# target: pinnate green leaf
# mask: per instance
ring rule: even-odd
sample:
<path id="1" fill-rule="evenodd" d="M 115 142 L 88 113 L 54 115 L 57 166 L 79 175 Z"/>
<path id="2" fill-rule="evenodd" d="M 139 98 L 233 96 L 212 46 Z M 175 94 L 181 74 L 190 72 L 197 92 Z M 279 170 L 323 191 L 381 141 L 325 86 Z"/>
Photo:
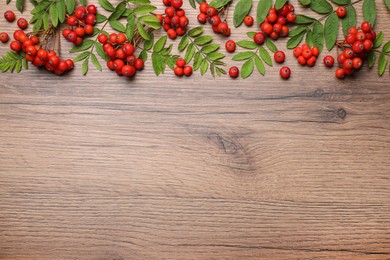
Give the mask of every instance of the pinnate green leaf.
<path id="1" fill-rule="evenodd" d="M 381 52 L 379 56 L 378 63 L 378 73 L 381 77 L 384 73 L 384 71 L 385 71 L 388 64 L 388 59 L 384 52 Z"/>
<path id="2" fill-rule="evenodd" d="M 376 21 L 376 5 L 375 0 L 364 0 L 362 7 L 363 14 L 364 18 L 364 20 L 369 22 L 372 26 L 374 26 Z"/>
<path id="3" fill-rule="evenodd" d="M 253 57 L 255 54 L 253 52 L 249 51 L 244 51 L 246 52 L 242 52 L 237 54 L 232 57 L 232 60 L 237 61 L 246 60 Z"/>
<path id="4" fill-rule="evenodd" d="M 272 0 L 259 0 L 257 7 L 257 15 L 256 13 L 257 24 L 259 25 L 263 22 L 266 17 L 268 13 L 268 12 L 272 6 Z"/>
<path id="5" fill-rule="evenodd" d="M 252 50 L 258 48 L 258 46 L 255 42 L 247 40 L 242 40 L 235 43 L 237 44 L 237 45 L 243 48 Z"/>
<path id="6" fill-rule="evenodd" d="M 326 46 L 328 50 L 331 50 L 334 46 L 335 45 L 338 33 L 338 27 L 339 19 L 335 12 L 333 13 L 326 19 L 324 31 L 325 39 Z"/>
<path id="7" fill-rule="evenodd" d="M 239 0 L 234 10 L 233 19 L 233 23 L 235 27 L 237 27 L 241 25 L 246 15 L 248 15 L 252 7 L 253 1 L 254 0 Z"/>

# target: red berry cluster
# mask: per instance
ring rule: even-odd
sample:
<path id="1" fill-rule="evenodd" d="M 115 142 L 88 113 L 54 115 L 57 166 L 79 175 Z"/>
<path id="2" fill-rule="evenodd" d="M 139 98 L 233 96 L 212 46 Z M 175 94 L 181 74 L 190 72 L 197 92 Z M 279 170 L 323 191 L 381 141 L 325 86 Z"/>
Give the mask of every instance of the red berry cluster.
<path id="1" fill-rule="evenodd" d="M 182 58 L 178 58 L 176 61 L 176 67 L 174 68 L 174 72 L 176 76 L 180 77 L 184 75 L 188 77 L 191 76 L 192 72 L 193 71 L 192 66 L 186 65 L 186 61 Z"/>
<path id="2" fill-rule="evenodd" d="M 287 37 L 289 32 L 289 27 L 288 29 L 287 23 L 293 23 L 296 19 L 296 15 L 294 11 L 294 5 L 286 3 L 281 9 L 277 10 L 274 8 L 270 9 L 265 20 L 260 27 L 261 31 L 268 35 L 271 39 L 276 40 L 280 37 Z"/>
<path id="3" fill-rule="evenodd" d="M 174 39 L 178 36 L 181 36 L 185 34 L 187 30 L 187 26 L 190 20 L 186 17 L 185 12 L 181 7 L 184 1 L 180 0 L 163 0 L 163 5 L 167 6 L 165 10 L 165 14 L 157 14 L 156 16 L 159 20 L 167 34 L 170 39 Z"/>
<path id="4" fill-rule="evenodd" d="M 75 10 L 73 14 L 67 17 L 67 23 L 70 28 L 63 29 L 62 34 L 66 40 L 75 44 L 76 45 L 80 45 L 83 41 L 83 37 L 86 35 L 92 35 L 94 31 L 94 26 L 96 22 L 96 17 L 97 9 L 95 5 L 88 5 L 87 8 L 80 6 Z"/>
<path id="5" fill-rule="evenodd" d="M 351 75 L 355 71 L 359 71 L 363 64 L 363 60 L 367 57 L 368 53 L 372 50 L 374 42 L 376 38 L 376 33 L 371 26 L 369 22 L 362 22 L 360 29 L 355 28 L 357 27 L 352 27 L 348 30 L 348 34 L 346 35 L 345 39 L 341 45 L 344 51 L 338 55 L 337 59 L 339 67 L 335 73 L 337 78 L 344 78 L 345 75 Z"/>
<path id="6" fill-rule="evenodd" d="M 200 9 L 200 13 L 198 14 L 197 19 L 199 23 L 204 24 L 208 21 L 212 26 L 212 28 L 215 33 L 219 33 L 225 36 L 230 36 L 231 32 L 231 30 L 228 25 L 226 21 L 222 21 L 221 17 L 219 16 L 218 11 L 215 7 L 211 6 L 209 6 L 207 2 L 203 2 L 202 4 L 201 2 L 199 9 Z M 252 23 L 253 25 L 253 20 Z"/>
<path id="7" fill-rule="evenodd" d="M 111 70 L 116 72 L 120 76 L 124 76 L 131 77 L 135 76 L 137 70 L 142 70 L 144 67 L 144 61 L 134 55 L 135 49 L 134 45 L 128 41 L 126 35 L 122 33 L 113 33 L 108 36 L 104 34 L 100 34 L 98 37 L 98 41 L 103 45 L 103 49 L 109 58 L 107 62 L 107 67 Z"/>
<path id="8" fill-rule="evenodd" d="M 316 63 L 317 59 L 319 55 L 319 51 L 318 47 L 315 46 L 311 48 L 310 47 L 308 44 L 302 44 L 302 46 L 299 46 L 295 48 L 294 47 L 293 54 L 297 59 L 298 63 L 302 65 L 302 66 L 306 65 L 310 67 L 314 67 Z"/>
<path id="9" fill-rule="evenodd" d="M 45 67 L 49 71 L 51 71 L 58 75 L 61 75 L 68 71 L 72 69 L 74 64 L 72 60 L 62 60 L 59 58 L 54 50 L 46 50 L 41 47 L 39 38 L 35 35 L 25 34 L 22 30 L 17 30 L 12 34 L 15 40 L 11 42 L 10 47 L 13 51 L 17 52 L 24 51 L 26 60 L 30 61 L 34 66 L 39 67 Z"/>

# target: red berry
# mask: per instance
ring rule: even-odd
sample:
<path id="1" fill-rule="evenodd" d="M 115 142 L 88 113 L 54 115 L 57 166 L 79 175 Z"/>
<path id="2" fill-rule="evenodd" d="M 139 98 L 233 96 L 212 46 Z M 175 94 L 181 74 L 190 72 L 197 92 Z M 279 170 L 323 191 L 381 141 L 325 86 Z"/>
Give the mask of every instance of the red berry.
<path id="1" fill-rule="evenodd" d="M 271 39 L 276 40 L 279 38 L 279 34 L 273 31 L 269 36 Z"/>
<path id="2" fill-rule="evenodd" d="M 299 64 L 303 66 L 306 65 L 307 61 L 302 55 L 297 58 Z"/>
<path id="3" fill-rule="evenodd" d="M 58 56 L 54 55 L 53 55 L 49 57 L 48 62 L 51 65 L 55 68 L 57 68 L 60 62 L 60 60 Z"/>
<path id="4" fill-rule="evenodd" d="M 156 16 L 155 14 L 156 18 L 158 18 L 160 22 L 161 25 L 163 21 L 163 16 L 160 14 L 156 14 Z"/>
<path id="5" fill-rule="evenodd" d="M 77 18 L 74 16 L 69 16 L 67 20 L 67 24 L 70 26 L 76 26 L 78 22 Z"/>
<path id="6" fill-rule="evenodd" d="M 357 38 L 356 39 L 356 34 L 348 34 L 345 38 L 345 42 L 348 44 L 352 44 L 356 42 Z"/>
<path id="7" fill-rule="evenodd" d="M 346 59 L 343 53 L 342 53 L 338 55 L 337 60 L 340 68 L 341 67 L 342 67 L 344 62 Z"/>
<path id="8" fill-rule="evenodd" d="M 116 43 L 121 44 L 123 44 L 126 40 L 126 35 L 123 33 L 118 33 L 116 36 Z"/>
<path id="9" fill-rule="evenodd" d="M 65 61 L 67 65 L 67 70 L 69 70 L 73 69 L 74 63 L 72 60 L 68 59 Z"/>
<path id="10" fill-rule="evenodd" d="M 75 32 L 73 31 L 69 32 L 69 33 L 66 39 L 69 41 L 74 43 L 75 41 L 76 43 L 77 37 L 77 36 Z"/>
<path id="11" fill-rule="evenodd" d="M 297 16 L 296 15 L 294 12 L 290 12 L 289 14 L 288 12 L 287 18 L 286 16 L 288 22 L 292 23 L 295 22 Z"/>
<path id="12" fill-rule="evenodd" d="M 361 28 L 363 32 L 368 33 L 370 32 L 372 28 L 371 27 L 371 26 L 369 22 L 364 22 L 361 24 Z"/>
<path id="13" fill-rule="evenodd" d="M 175 75 L 179 77 L 183 76 L 184 72 L 183 68 L 181 67 L 175 67 L 174 70 Z"/>
<path id="14" fill-rule="evenodd" d="M 183 70 L 184 75 L 188 77 L 191 76 L 192 72 L 192 66 L 185 66 Z"/>
<path id="15" fill-rule="evenodd" d="M 90 14 L 96 14 L 97 13 L 97 9 L 95 5 L 91 4 L 92 5 L 88 5 L 87 8 L 87 12 Z"/>
<path id="16" fill-rule="evenodd" d="M 115 70 L 114 63 L 112 60 L 108 60 L 107 63 L 107 67 L 111 70 L 113 70 L 111 71 Z"/>
<path id="17" fill-rule="evenodd" d="M 246 16 L 244 19 L 244 21 L 245 25 L 250 26 L 252 26 L 254 22 L 254 20 L 252 16 Z"/>
<path id="18" fill-rule="evenodd" d="M 261 31 L 268 35 L 270 35 L 273 31 L 273 26 L 269 23 L 264 23 L 266 22 L 262 23 L 261 27 Z"/>
<path id="19" fill-rule="evenodd" d="M 85 19 L 85 23 L 89 25 L 95 25 L 96 21 L 96 16 L 93 14 L 88 14 Z"/>
<path id="20" fill-rule="evenodd" d="M 351 69 L 353 68 L 353 64 L 352 59 L 346 59 L 343 64 L 343 68 L 347 69 Z"/>
<path id="21" fill-rule="evenodd" d="M 336 77 L 340 79 L 343 79 L 344 77 L 344 69 L 340 68 L 336 70 L 335 73 Z"/>
<path id="22" fill-rule="evenodd" d="M 288 22 L 287 21 L 286 17 L 280 16 L 279 16 L 277 20 L 277 24 L 279 24 L 283 26 L 284 25 Z"/>
<path id="23" fill-rule="evenodd" d="M 265 35 L 261 32 L 257 32 L 254 36 L 254 38 L 253 38 L 255 43 L 257 44 L 261 44 L 260 45 L 264 43 L 265 39 Z"/>
<path id="24" fill-rule="evenodd" d="M 74 43 L 76 45 L 81 45 L 83 41 L 83 38 L 79 37 L 77 37 Z"/>
<path id="25" fill-rule="evenodd" d="M 189 21 L 187 17 L 185 16 L 181 16 L 179 20 L 179 26 L 183 28 L 184 28 L 188 25 Z"/>
<path id="26" fill-rule="evenodd" d="M 113 62 L 115 70 L 121 70 L 123 68 L 124 64 L 123 60 L 119 59 L 115 59 L 117 60 L 114 60 L 114 64 Z"/>
<path id="27" fill-rule="evenodd" d="M 277 19 L 278 19 L 278 15 L 275 13 L 270 13 L 272 12 L 268 13 L 267 17 L 267 21 L 272 24 L 276 23 Z"/>
<path id="28" fill-rule="evenodd" d="M 344 18 L 347 14 L 347 8 L 346 10 L 345 6 L 340 6 L 336 9 L 336 13 L 339 18 Z"/>
<path id="29" fill-rule="evenodd" d="M 171 19 L 171 21 L 170 22 L 173 27 L 177 26 L 178 24 L 179 26 L 180 21 L 180 17 L 176 15 L 174 15 Z"/>
<path id="30" fill-rule="evenodd" d="M 305 59 L 309 59 L 313 55 L 311 50 L 309 49 L 304 49 L 303 48 L 302 55 Z"/>
<path id="31" fill-rule="evenodd" d="M 13 11 L 9 10 L 8 10 L 4 12 L 4 17 L 8 22 L 12 22 L 14 21 L 16 17 Z"/>
<path id="32" fill-rule="evenodd" d="M 298 46 L 299 47 L 295 47 L 293 51 L 293 55 L 298 58 L 302 53 L 302 48 Z"/>
<path id="33" fill-rule="evenodd" d="M 170 6 L 171 4 L 171 0 L 162 0 L 163 4 L 166 6 Z"/>
<path id="34" fill-rule="evenodd" d="M 176 15 L 178 15 L 180 17 L 185 16 L 185 11 L 184 10 L 180 8 L 181 9 L 176 10 Z"/>
<path id="35" fill-rule="evenodd" d="M 104 34 L 100 34 L 98 37 L 98 39 L 99 43 L 104 44 L 106 44 L 108 40 L 108 36 Z"/>
<path id="36" fill-rule="evenodd" d="M 225 47 L 227 51 L 231 53 L 235 51 L 236 47 L 236 43 L 232 40 L 228 40 L 225 44 Z"/>
<path id="37" fill-rule="evenodd" d="M 358 41 L 356 42 L 352 45 L 352 48 L 353 52 L 357 53 L 361 53 L 364 49 L 364 47 L 363 43 L 362 43 Z"/>
<path id="38" fill-rule="evenodd" d="M 345 48 L 347 49 L 344 49 L 343 53 L 346 59 L 350 59 L 353 58 L 354 54 L 353 50 L 349 48 Z"/>
<path id="39" fill-rule="evenodd" d="M 127 44 L 124 44 L 122 48 L 126 56 L 129 56 L 134 54 L 135 49 L 134 45 L 130 43 L 125 43 Z"/>
<path id="40" fill-rule="evenodd" d="M 74 33 L 75 32 L 77 36 L 82 37 L 85 35 L 85 29 L 82 27 L 77 27 L 74 29 Z"/>
<path id="41" fill-rule="evenodd" d="M 165 13 L 168 17 L 172 18 L 175 14 L 175 9 L 172 7 L 168 7 L 165 9 Z"/>
<path id="42" fill-rule="evenodd" d="M 278 51 L 274 53 L 274 60 L 278 63 L 283 63 L 285 60 L 285 53 L 282 51 Z"/>
<path id="43" fill-rule="evenodd" d="M 217 29 L 218 27 L 218 32 L 219 32 L 225 35 L 226 37 L 226 33 L 229 32 L 229 28 L 226 22 L 222 22 L 218 25 Z"/>
<path id="44" fill-rule="evenodd" d="M 185 30 L 181 27 L 177 27 L 175 30 L 177 35 L 181 36 L 185 34 Z"/>
<path id="45" fill-rule="evenodd" d="M 366 34 L 363 32 L 361 31 L 357 33 L 356 36 L 357 40 L 362 41 L 363 42 L 366 38 Z"/>
<path id="46" fill-rule="evenodd" d="M 363 42 L 364 50 L 368 52 L 369 52 L 371 51 L 373 46 L 373 42 L 371 40 L 367 39 Z"/>
<path id="47" fill-rule="evenodd" d="M 134 66 L 129 65 L 125 65 L 123 66 L 122 66 L 120 70 L 121 70 L 122 75 L 129 77 L 133 77 L 136 73 L 136 70 Z"/>
<path id="48" fill-rule="evenodd" d="M 22 46 L 20 42 L 18 41 L 12 41 L 10 45 L 11 50 L 16 51 L 14 52 L 19 52 L 21 50 Z"/>
<path id="49" fill-rule="evenodd" d="M 289 29 L 288 26 L 282 26 L 282 28 L 280 34 L 281 37 L 287 37 L 289 33 Z"/>
<path id="50" fill-rule="evenodd" d="M 230 36 L 231 32 L 231 29 L 229 28 L 225 29 L 227 30 L 222 31 L 222 34 L 227 37 Z"/>
<path id="51" fill-rule="evenodd" d="M 40 49 L 39 51 L 38 49 L 37 55 L 42 61 L 46 61 L 48 58 L 48 52 L 46 50 L 42 49 Z"/>
<path id="52" fill-rule="evenodd" d="M 135 55 L 134 54 L 129 56 L 126 58 L 126 61 L 129 65 L 134 66 L 135 66 L 136 61 L 137 59 Z"/>
<path id="53" fill-rule="evenodd" d="M 184 68 L 185 64 L 186 66 L 186 61 L 182 58 L 178 58 L 176 61 L 176 63 L 177 67 Z"/>
<path id="54" fill-rule="evenodd" d="M 74 13 L 76 17 L 80 20 L 84 18 L 87 12 L 86 8 L 83 6 L 79 6 L 75 11 Z"/>
<path id="55" fill-rule="evenodd" d="M 20 35 L 24 35 L 25 37 L 25 33 L 21 30 L 15 30 L 13 34 L 13 36 L 15 40 L 19 40 Z"/>
<path id="56" fill-rule="evenodd" d="M 313 56 L 308 59 L 306 64 L 308 65 L 306 66 L 313 67 L 314 67 L 317 59 L 315 56 Z"/>
<path id="57" fill-rule="evenodd" d="M 3 43 L 7 43 L 9 40 L 9 35 L 5 32 L 1 32 L 0 35 L 0 41 Z"/>
<path id="58" fill-rule="evenodd" d="M 36 56 L 37 52 L 37 47 L 36 49 L 35 45 L 29 45 L 31 46 L 27 46 L 25 52 L 30 55 L 32 56 Z"/>
<path id="59" fill-rule="evenodd" d="M 358 33 L 358 32 L 357 28 L 353 26 L 353 28 L 352 26 L 349 30 L 348 28 L 348 34 L 350 34 L 354 35 Z"/>
<path id="60" fill-rule="evenodd" d="M 200 13 L 199 15 L 198 13 L 197 19 L 199 23 L 204 24 L 207 22 L 207 15 L 204 13 Z"/>
<path id="61" fill-rule="evenodd" d="M 200 12 L 206 14 L 207 14 L 208 4 L 207 2 L 202 2 L 199 7 Z"/>
<path id="62" fill-rule="evenodd" d="M 211 17 L 209 21 L 212 26 L 218 26 L 221 22 L 221 18 L 217 15 L 215 15 Z"/>
<path id="63" fill-rule="evenodd" d="M 303 43 L 301 47 L 303 51 L 305 49 L 310 49 L 310 46 L 309 45 L 305 43 L 304 45 Z"/>
<path id="64" fill-rule="evenodd" d="M 181 0 L 171 0 L 171 3 L 172 7 L 176 8 L 174 9 L 178 9 L 183 5 L 183 1 Z"/>
<path id="65" fill-rule="evenodd" d="M 116 50 L 115 53 L 117 58 L 123 60 L 126 58 L 126 54 L 124 52 L 122 48 L 120 48 Z"/>
<path id="66" fill-rule="evenodd" d="M 66 71 L 68 67 L 65 61 L 60 61 L 59 65 L 58 65 L 57 69 L 61 71 Z"/>
<path id="67" fill-rule="evenodd" d="M 355 57 L 355 59 L 354 57 L 352 61 L 353 67 L 353 69 L 358 70 L 362 67 L 363 62 L 361 58 L 357 57 Z"/>
<path id="68" fill-rule="evenodd" d="M 144 67 L 144 61 L 142 59 L 138 58 L 137 58 L 135 62 L 135 66 L 134 64 L 136 70 L 142 70 Z"/>
<path id="69" fill-rule="evenodd" d="M 63 37 L 67 38 L 67 37 L 71 31 L 70 29 L 66 28 L 64 29 L 63 29 L 62 33 Z"/>
<path id="70" fill-rule="evenodd" d="M 217 11 L 215 7 L 210 6 L 207 8 L 207 12 L 206 13 L 208 17 L 211 17 L 217 14 Z"/>
<path id="71" fill-rule="evenodd" d="M 277 11 L 278 15 L 283 16 L 288 16 L 286 15 L 290 12 L 288 4 L 284 4 L 286 5 L 283 5 L 283 7 Z"/>
<path id="72" fill-rule="evenodd" d="M 311 50 L 313 56 L 318 57 L 319 55 L 319 51 L 318 47 L 314 46 Z"/>
<path id="73" fill-rule="evenodd" d="M 282 29 L 282 25 L 278 23 L 275 23 L 273 26 L 273 31 L 278 34 L 280 33 Z"/>
<path id="74" fill-rule="evenodd" d="M 283 79 L 287 79 L 290 78 L 291 72 L 290 68 L 286 66 L 285 66 L 281 68 L 280 71 L 280 75 Z"/>
<path id="75" fill-rule="evenodd" d="M 27 28 L 28 24 L 27 20 L 23 18 L 19 18 L 17 22 L 17 26 L 21 29 L 23 30 Z"/>
<path id="76" fill-rule="evenodd" d="M 167 32 L 169 38 L 171 39 L 175 39 L 177 36 L 177 34 L 175 30 L 173 29 L 169 29 Z"/>
<path id="77" fill-rule="evenodd" d="M 229 72 L 229 76 L 232 78 L 237 78 L 239 74 L 239 70 L 238 67 L 234 66 L 232 66 L 231 68 L 230 66 Z"/>
<path id="78" fill-rule="evenodd" d="M 323 62 L 326 67 L 333 67 L 334 65 L 335 60 L 334 59 L 331 55 L 328 55 L 324 57 Z"/>

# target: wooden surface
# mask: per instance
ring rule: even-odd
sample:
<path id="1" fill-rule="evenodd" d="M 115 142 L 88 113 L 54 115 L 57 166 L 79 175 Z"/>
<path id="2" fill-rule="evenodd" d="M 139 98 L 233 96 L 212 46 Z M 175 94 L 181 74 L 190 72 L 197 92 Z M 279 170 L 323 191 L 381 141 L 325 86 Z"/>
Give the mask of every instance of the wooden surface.
<path id="1" fill-rule="evenodd" d="M 334 79 L 333 70 L 327 70 L 319 63 L 314 69 L 299 67 L 289 51 L 287 63 L 292 68 L 293 76 L 288 82 L 278 77 L 278 65 L 267 69 L 267 77 L 254 76 L 247 80 L 213 79 L 209 76 L 178 79 L 168 73 L 158 78 L 153 75 L 150 65 L 133 80 L 127 80 L 107 71 L 99 73 L 92 69 L 87 77 L 81 77 L 80 65 L 66 77 L 58 77 L 33 68 L 18 75 L 1 74 L 0 89 L 0 259 L 390 259 L 390 86 L 388 73 L 382 78 L 366 68 L 353 78 L 340 81 Z M 390 35 L 389 14 L 382 1 L 378 1 L 378 31 L 385 31 L 387 41 Z M 232 39 L 244 39 L 243 27 L 233 32 Z M 14 28 L 1 20 L 0 29 L 9 32 Z M 7 45 L 0 45 L 1 55 L 7 50 Z M 195 12 L 188 8 L 189 17 L 195 18 Z M 278 41 L 277 45 L 282 48 L 286 41 Z M 6 7 L 3 0 L 0 5 L 2 12 Z M 70 46 L 63 42 L 63 50 Z M 63 51 L 63 56 L 74 57 Z"/>

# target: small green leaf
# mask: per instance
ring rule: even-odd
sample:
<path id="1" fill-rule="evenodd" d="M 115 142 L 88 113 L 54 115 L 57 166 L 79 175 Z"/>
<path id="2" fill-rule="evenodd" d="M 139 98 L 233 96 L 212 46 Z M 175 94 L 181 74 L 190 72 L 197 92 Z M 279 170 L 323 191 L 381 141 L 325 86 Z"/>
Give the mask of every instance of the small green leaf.
<path id="1" fill-rule="evenodd" d="M 110 21 L 115 21 L 119 19 L 123 14 L 126 10 L 126 2 L 121 2 L 115 9 L 112 13 L 108 18 L 109 21 L 112 22 Z"/>
<path id="2" fill-rule="evenodd" d="M 368 53 L 368 65 L 370 69 L 373 68 L 373 67 L 375 63 L 376 57 L 376 52 L 374 51 L 372 51 Z"/>
<path id="3" fill-rule="evenodd" d="M 85 59 L 92 53 L 90 52 L 84 52 L 82 53 L 81 53 L 72 61 L 77 62 Z"/>
<path id="4" fill-rule="evenodd" d="M 306 34 L 305 42 L 311 47 L 313 47 L 313 31 L 309 29 Z"/>
<path id="5" fill-rule="evenodd" d="M 390 10 L 390 0 L 384 0 L 385 3 L 388 9 Z"/>
<path id="6" fill-rule="evenodd" d="M 23 13 L 24 9 L 24 0 L 16 0 L 16 7 L 19 12 Z"/>
<path id="7" fill-rule="evenodd" d="M 332 0 L 332 2 L 338 5 L 347 5 L 351 3 L 351 0 Z"/>
<path id="8" fill-rule="evenodd" d="M 304 31 L 299 34 L 292 37 L 287 41 L 287 48 L 291 49 L 297 47 L 302 40 L 305 34 L 305 32 Z"/>
<path id="9" fill-rule="evenodd" d="M 50 6 L 49 11 L 53 27 L 57 27 L 58 23 L 58 9 L 56 8 L 56 4 L 54 3 L 53 2 Z"/>
<path id="10" fill-rule="evenodd" d="M 150 38 L 150 37 L 146 31 L 144 27 L 140 21 L 137 22 L 137 27 L 138 31 L 142 38 L 146 39 L 144 40 L 149 40 Z"/>
<path id="11" fill-rule="evenodd" d="M 109 59 L 107 55 L 104 51 L 103 47 L 100 43 L 96 42 L 95 41 L 95 45 L 94 43 L 96 51 L 99 56 L 106 61 L 108 61 L 108 59 Z"/>
<path id="12" fill-rule="evenodd" d="M 313 23 L 316 19 L 303 15 L 298 14 L 294 23 L 297 24 L 309 24 Z"/>
<path id="13" fill-rule="evenodd" d="M 257 49 L 258 47 L 258 46 L 255 42 L 247 40 L 242 40 L 235 43 L 237 44 L 237 45 L 243 48 L 253 50 L 253 49 Z"/>
<path id="14" fill-rule="evenodd" d="M 212 6 L 216 8 L 217 9 L 219 9 L 231 2 L 233 0 L 212 0 L 209 4 L 209 6 Z"/>
<path id="15" fill-rule="evenodd" d="M 244 51 L 246 52 L 242 52 L 237 54 L 232 57 L 232 60 L 237 61 L 246 60 L 253 57 L 255 54 L 253 52 L 249 51 Z"/>
<path id="16" fill-rule="evenodd" d="M 189 42 L 188 37 L 187 35 L 184 35 L 180 41 L 178 46 L 178 50 L 181 52 L 187 47 Z"/>
<path id="17" fill-rule="evenodd" d="M 316 22 L 313 27 L 313 41 L 312 45 L 318 47 L 320 53 L 321 53 L 323 49 L 324 37 L 324 29 L 321 23 L 320 22 Z"/>
<path id="18" fill-rule="evenodd" d="M 46 12 L 45 12 L 42 17 L 43 25 L 45 30 L 47 30 L 49 27 L 49 14 Z"/>
<path id="19" fill-rule="evenodd" d="M 265 43 L 269 50 L 273 52 L 274 53 L 278 51 L 278 49 L 274 43 L 268 38 L 266 38 Z"/>
<path id="20" fill-rule="evenodd" d="M 253 40 L 254 36 L 256 33 L 257 32 L 247 32 L 247 36 Z"/>
<path id="21" fill-rule="evenodd" d="M 254 59 L 256 66 L 257 69 L 261 75 L 265 75 L 265 68 L 264 64 L 260 58 L 260 57 L 256 55 L 254 58 Z"/>
<path id="22" fill-rule="evenodd" d="M 378 72 L 379 76 L 382 76 L 384 73 L 388 64 L 388 60 L 384 52 L 381 52 L 379 56 L 378 63 Z"/>
<path id="23" fill-rule="evenodd" d="M 254 60 L 252 59 L 247 60 L 242 66 L 241 71 L 241 77 L 244 79 L 248 77 L 252 74 L 254 67 Z"/>
<path id="24" fill-rule="evenodd" d="M 355 8 L 351 5 L 346 6 L 347 14 L 343 19 L 341 19 L 342 28 L 344 36 L 346 36 L 348 33 L 349 28 L 356 26 L 357 21 L 356 16 L 356 12 Z"/>
<path id="25" fill-rule="evenodd" d="M 204 75 L 207 71 L 208 67 L 208 63 L 206 59 L 203 59 L 201 63 L 200 69 L 201 73 L 201 75 Z"/>
<path id="26" fill-rule="evenodd" d="M 141 59 L 145 62 L 147 60 L 148 56 L 147 52 L 143 50 L 143 51 L 140 52 L 139 57 Z"/>
<path id="27" fill-rule="evenodd" d="M 272 67 L 273 66 L 272 62 L 272 58 L 271 57 L 267 51 L 264 47 L 260 46 L 260 56 L 264 62 L 268 65 Z"/>
<path id="28" fill-rule="evenodd" d="M 265 19 L 268 13 L 268 12 L 272 6 L 272 0 L 259 0 L 257 8 L 257 12 L 256 16 L 257 20 L 257 24 L 260 25 Z"/>
<path id="29" fill-rule="evenodd" d="M 96 14 L 96 23 L 98 24 L 106 21 L 107 19 L 107 17 L 101 14 Z"/>
<path id="30" fill-rule="evenodd" d="M 154 45 L 153 50 L 155 52 L 160 52 L 164 47 L 167 40 L 167 35 L 162 36 L 159 40 L 158 39 Z"/>
<path id="31" fill-rule="evenodd" d="M 89 59 L 88 57 L 87 60 L 86 58 L 82 64 L 82 74 L 85 75 L 86 75 L 88 71 L 88 67 Z"/>
<path id="32" fill-rule="evenodd" d="M 124 32 L 126 31 L 126 27 L 123 24 L 116 20 L 113 20 L 109 21 L 110 26 L 114 29 L 120 32 Z"/>
<path id="33" fill-rule="evenodd" d="M 383 50 L 383 52 L 388 53 L 390 52 L 390 41 L 389 41 L 384 45 Z"/>
<path id="34" fill-rule="evenodd" d="M 140 15 L 144 14 L 148 14 L 156 10 L 157 8 L 157 7 L 150 5 L 143 5 L 145 6 L 140 6 L 133 9 L 133 12 L 136 14 Z"/>
<path id="35" fill-rule="evenodd" d="M 375 0 L 365 0 L 363 3 L 362 8 L 364 19 L 364 20 L 369 22 L 372 26 L 374 26 L 376 21 L 376 5 Z"/>
<path id="36" fill-rule="evenodd" d="M 239 0 L 234 10 L 233 19 L 233 23 L 235 27 L 237 27 L 241 25 L 246 15 L 248 15 L 252 7 L 253 0 Z"/>
<path id="37" fill-rule="evenodd" d="M 154 71 L 157 77 L 158 76 L 161 74 L 162 70 L 161 68 L 162 64 L 160 62 L 159 55 L 156 53 L 152 53 L 151 57 L 152 59 L 152 66 Z"/>
<path id="38" fill-rule="evenodd" d="M 127 22 L 126 29 L 125 33 L 129 41 L 131 41 L 133 39 L 135 27 L 135 16 L 132 12 L 127 18 Z"/>
<path id="39" fill-rule="evenodd" d="M 276 0 L 275 2 L 275 6 L 276 10 L 280 10 L 286 3 L 288 0 Z"/>
<path id="40" fill-rule="evenodd" d="M 338 33 L 338 27 L 339 19 L 335 12 L 333 13 L 326 19 L 324 31 L 325 39 L 326 46 L 328 50 L 331 50 L 334 46 L 335 45 Z"/>
<path id="41" fill-rule="evenodd" d="M 195 51 L 195 47 L 193 43 L 192 43 L 188 45 L 187 50 L 184 57 L 185 60 L 188 64 L 192 59 L 192 58 L 194 55 Z"/>
<path id="42" fill-rule="evenodd" d="M 101 65 L 96 56 L 92 53 L 91 54 L 91 60 L 92 64 L 94 64 L 97 70 L 98 69 L 100 71 L 102 71 L 102 69 Z"/>
<path id="43" fill-rule="evenodd" d="M 61 0 L 56 3 L 56 6 L 58 10 L 58 18 L 60 23 L 63 23 L 65 21 L 66 9 L 66 8 L 64 0 Z"/>
<path id="44" fill-rule="evenodd" d="M 312 1 L 309 7 L 309 8 L 315 12 L 319 13 L 320 14 L 327 14 L 333 11 L 333 8 L 331 4 L 330 4 L 325 0 L 315 0 L 313 1 Z"/>
<path id="45" fill-rule="evenodd" d="M 192 37 L 196 37 L 202 34 L 203 32 L 203 27 L 201 26 L 197 27 L 196 27 L 188 31 L 188 35 Z"/>
<path id="46" fill-rule="evenodd" d="M 195 71 L 199 69 L 202 61 L 202 57 L 201 52 L 196 52 L 194 56 L 193 70 Z"/>
<path id="47" fill-rule="evenodd" d="M 382 32 L 380 32 L 377 36 L 373 44 L 373 49 L 375 49 L 379 48 L 382 44 L 384 37 L 384 33 Z"/>
<path id="48" fill-rule="evenodd" d="M 149 0 L 128 0 L 129 2 L 137 5 L 147 5 L 151 3 Z"/>
<path id="49" fill-rule="evenodd" d="M 149 50 L 153 47 L 154 43 L 154 34 L 149 35 L 151 36 L 149 40 L 145 40 L 143 48 L 145 50 Z M 162 48 L 164 47 L 163 45 Z"/>
<path id="50" fill-rule="evenodd" d="M 115 10 L 114 6 L 107 0 L 98 0 L 100 5 L 107 11 L 112 12 Z"/>
<path id="51" fill-rule="evenodd" d="M 189 0 L 189 2 L 192 8 L 195 9 L 196 9 L 196 7 L 195 0 Z"/>
<path id="52" fill-rule="evenodd" d="M 160 20 L 154 15 L 144 15 L 146 16 L 142 16 L 140 19 L 145 22 L 160 23 Z"/>
<path id="53" fill-rule="evenodd" d="M 201 52 L 205 54 L 208 54 L 217 50 L 220 48 L 219 44 L 209 44 L 209 45 L 202 47 Z"/>
<path id="54" fill-rule="evenodd" d="M 205 36 L 201 36 L 195 39 L 194 42 L 197 45 L 202 46 L 206 44 L 211 42 L 212 41 L 212 37 L 208 35 L 203 35 Z"/>
<path id="55" fill-rule="evenodd" d="M 68 14 L 72 14 L 74 12 L 75 6 L 75 0 L 66 0 L 66 6 L 67 12 Z"/>
<path id="56" fill-rule="evenodd" d="M 225 57 L 225 55 L 219 52 L 213 52 L 207 55 L 207 56 L 210 60 L 214 61 L 219 60 Z"/>
<path id="57" fill-rule="evenodd" d="M 33 31 L 37 31 L 41 29 L 43 21 L 42 19 L 38 19 L 35 23 L 33 27 Z"/>
<path id="58" fill-rule="evenodd" d="M 309 29 L 308 28 L 307 26 L 299 26 L 295 28 L 289 32 L 289 36 L 292 37 L 296 36 L 296 35 L 300 34 L 305 31 Z"/>
<path id="59" fill-rule="evenodd" d="M 302 5 L 307 6 L 311 4 L 311 0 L 299 0 L 299 1 Z"/>

